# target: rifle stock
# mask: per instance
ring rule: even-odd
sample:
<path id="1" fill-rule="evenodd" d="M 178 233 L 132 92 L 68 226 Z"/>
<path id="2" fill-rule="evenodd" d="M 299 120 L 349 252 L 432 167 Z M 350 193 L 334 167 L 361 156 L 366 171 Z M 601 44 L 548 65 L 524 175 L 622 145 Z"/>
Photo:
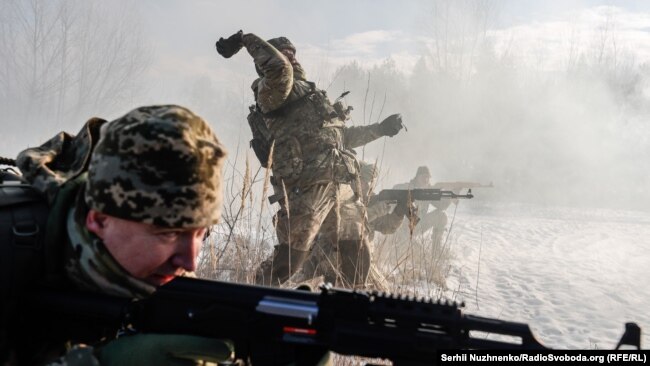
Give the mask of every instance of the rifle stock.
<path id="1" fill-rule="evenodd" d="M 191 278 L 178 278 L 159 289 L 149 298 L 137 301 L 81 292 L 65 292 L 50 290 L 37 291 L 27 297 L 27 304 L 32 313 L 45 318 L 65 319 L 70 317 L 81 324 L 98 324 L 108 337 L 118 328 L 157 333 L 187 334 L 232 340 L 235 344 L 237 357 L 249 361 L 254 365 L 278 365 L 294 360 L 297 365 L 310 364 L 308 355 L 317 350 L 330 350 L 340 354 L 391 359 L 395 365 L 431 365 L 437 363 L 437 349 L 545 349 L 525 324 L 462 314 L 457 303 L 444 303 L 382 293 L 345 290 L 322 286 L 320 293 L 237 284 Z M 517 338 L 517 342 L 473 337 L 472 330 Z M 66 327 L 72 340 L 89 342 L 89 333 L 84 333 L 82 327 Z M 620 341 L 624 344 L 632 344 L 640 349 L 640 331 L 638 336 L 626 334 Z"/>

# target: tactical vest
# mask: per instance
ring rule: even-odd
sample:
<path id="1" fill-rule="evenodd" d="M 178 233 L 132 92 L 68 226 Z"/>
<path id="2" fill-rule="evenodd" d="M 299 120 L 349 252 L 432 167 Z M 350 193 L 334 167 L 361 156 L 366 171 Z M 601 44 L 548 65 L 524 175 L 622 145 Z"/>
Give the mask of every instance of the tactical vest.
<path id="1" fill-rule="evenodd" d="M 343 131 L 346 117 L 329 102 L 325 92 L 316 88 L 314 84 L 294 79 L 294 83 L 305 83 L 309 91 L 285 103 L 282 107 L 265 114 L 261 113 L 258 108 L 252 107 L 248 118 L 253 134 L 251 145 L 262 165 L 266 167 L 266 163 L 271 146 L 273 143 L 272 170 L 276 182 L 283 181 L 286 186 L 315 184 L 329 182 L 348 183 L 356 179 L 359 169 L 354 153 L 345 147 Z M 349 109 L 344 111 L 349 113 Z"/>

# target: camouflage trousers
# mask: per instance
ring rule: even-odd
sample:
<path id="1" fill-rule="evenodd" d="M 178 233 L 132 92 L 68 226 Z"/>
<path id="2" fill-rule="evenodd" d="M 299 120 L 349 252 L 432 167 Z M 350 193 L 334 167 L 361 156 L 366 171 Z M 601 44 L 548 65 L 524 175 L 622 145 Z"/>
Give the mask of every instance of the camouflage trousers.
<path id="1" fill-rule="evenodd" d="M 432 229 L 431 238 L 433 245 L 442 245 L 446 237 L 448 218 L 444 210 L 436 209 L 421 216 L 420 220 L 414 228 L 413 233 L 414 236 L 424 234 L 427 230 Z M 408 242 L 410 237 L 408 221 L 397 231 L 399 241 Z"/>
<path id="2" fill-rule="evenodd" d="M 275 220 L 278 243 L 271 257 L 263 262 L 257 270 L 256 279 L 257 284 L 278 286 L 285 282 L 297 271 L 301 269 L 309 255 L 318 234 L 338 254 L 333 265 L 347 282 L 354 284 L 361 284 L 365 283 L 370 263 L 370 251 L 364 228 L 366 224 L 365 207 L 348 184 L 327 183 L 312 185 L 304 188 L 298 187 L 286 187 L 288 200 L 280 200 L 280 210 L 276 213 Z"/>
<path id="3" fill-rule="evenodd" d="M 339 245 L 342 250 L 335 247 L 328 241 L 317 238 L 302 268 L 292 275 L 285 285 L 289 287 L 295 287 L 300 284 L 309 283 L 310 288 L 323 282 L 331 283 L 338 287 L 371 289 L 381 291 L 387 291 L 390 287 L 388 281 L 380 270 L 372 261 L 372 255 L 369 244 L 361 247 Z M 358 263 L 354 266 L 345 266 L 346 258 L 357 258 Z M 360 281 L 363 277 L 367 281 Z M 370 266 L 365 266 L 367 261 Z M 313 282 L 317 279 L 318 284 Z"/>

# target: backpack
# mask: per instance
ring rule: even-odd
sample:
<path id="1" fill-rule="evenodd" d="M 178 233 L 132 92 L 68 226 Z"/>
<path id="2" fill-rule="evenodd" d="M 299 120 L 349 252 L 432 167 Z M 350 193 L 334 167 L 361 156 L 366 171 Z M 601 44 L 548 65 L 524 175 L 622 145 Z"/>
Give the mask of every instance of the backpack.
<path id="1" fill-rule="evenodd" d="M 45 270 L 45 231 L 49 211 L 45 198 L 30 185 L 23 181 L 21 177 L 13 173 L 11 168 L 0 170 L 0 342 L 0 363 L 5 362 L 8 354 L 7 344 L 9 335 L 5 332 L 5 328 L 13 318 L 17 300 L 23 291 L 28 288 L 42 276 Z"/>
<path id="2" fill-rule="evenodd" d="M 13 173 L 8 169 L 0 171 L 0 294 L 3 299 L 13 299 L 21 290 L 41 277 L 45 268 L 44 263 L 45 249 L 44 251 L 45 233 L 49 211 L 45 198 L 30 185 L 23 181 L 21 177 Z M 8 304 L 4 300 L 1 304 L 2 315 L 1 319 L 5 319 Z"/>

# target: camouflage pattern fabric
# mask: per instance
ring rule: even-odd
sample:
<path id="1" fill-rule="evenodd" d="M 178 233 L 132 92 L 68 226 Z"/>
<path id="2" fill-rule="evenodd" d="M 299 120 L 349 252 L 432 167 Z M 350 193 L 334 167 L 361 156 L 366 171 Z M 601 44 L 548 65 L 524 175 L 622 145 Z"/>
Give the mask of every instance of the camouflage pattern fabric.
<path id="1" fill-rule="evenodd" d="M 349 126 L 345 127 L 343 131 L 344 135 L 344 140 L 348 148 L 355 148 L 363 146 L 383 136 L 380 130 L 379 122 L 374 124 L 364 126 Z"/>
<path id="2" fill-rule="evenodd" d="M 293 186 L 297 185 L 302 186 L 331 182 L 346 183 L 352 182 L 356 179 L 358 172 L 358 166 L 354 153 L 344 147 L 344 122 L 337 117 L 330 119 L 332 115 L 336 113 L 324 94 L 319 91 L 312 91 L 313 85 L 308 85 L 303 81 L 296 81 L 294 91 L 299 91 L 304 94 L 299 97 L 281 113 L 269 115 L 264 118 L 271 132 L 275 145 L 272 160 L 272 170 L 275 178 L 283 181 L 285 185 Z"/>
<path id="3" fill-rule="evenodd" d="M 262 78 L 256 80 L 253 84 L 253 89 L 257 90 L 256 97 L 257 104 L 261 109 L 262 113 L 267 113 L 278 108 L 284 104 L 292 90 L 294 77 L 293 72 L 293 68 L 289 61 L 277 49 L 254 34 L 243 34 L 242 41 L 249 54 L 253 57 L 254 62 L 260 71 Z"/>
<path id="4" fill-rule="evenodd" d="M 123 117 L 109 123 L 97 118 L 89 120 L 75 137 L 62 132 L 39 147 L 27 149 L 19 154 L 17 162 L 25 178 L 48 197 L 51 205 L 63 185 L 83 175 L 88 169 L 85 202 L 90 208 L 124 219 L 168 227 L 205 227 L 216 223 L 219 219 L 222 202 L 221 189 L 221 171 L 225 150 L 205 121 L 185 108 L 172 105 L 137 108 Z M 71 241 L 67 252 L 66 267 L 69 277 L 83 287 L 122 296 L 142 297 L 153 292 L 152 287 L 131 277 L 115 262 L 99 239 L 87 232 L 84 225 L 84 217 L 73 218 L 74 214 L 66 212 L 68 236 Z M 75 212 L 87 213 L 85 206 L 83 210 L 77 208 Z"/>
<path id="5" fill-rule="evenodd" d="M 100 128 L 106 121 L 98 118 L 91 118 L 82 128 L 76 136 L 61 132 L 39 147 L 25 149 L 19 154 L 16 161 L 18 167 L 27 181 L 48 198 L 48 202 L 52 203 L 60 186 L 87 170 L 91 153 L 99 138 Z"/>
<path id="6" fill-rule="evenodd" d="M 290 279 L 292 283 L 300 283 L 308 280 L 314 277 L 323 276 L 326 282 L 330 282 L 334 284 L 341 285 L 339 263 L 340 259 L 335 246 L 332 244 L 331 239 L 321 234 L 317 235 L 308 257 L 306 258 L 302 269 L 294 276 Z M 372 242 L 374 238 L 374 232 L 376 231 L 386 235 L 394 234 L 402 224 L 404 216 L 396 214 L 389 203 L 384 202 L 378 202 L 367 208 L 367 219 L 368 223 L 364 239 L 368 246 L 370 252 L 372 255 Z M 375 289 L 386 286 L 377 286 L 377 281 L 384 283 L 380 272 L 376 267 L 371 269 L 370 278 L 370 283 Z M 341 214 L 341 221 L 354 222 L 355 216 L 347 217 L 343 211 Z"/>
<path id="7" fill-rule="evenodd" d="M 170 228 L 205 227 L 218 223 L 222 206 L 221 169 L 224 161 L 225 149 L 205 121 L 185 108 L 173 105 L 162 105 L 137 108 L 124 116 L 107 124 L 102 128 L 100 140 L 92 155 L 88 170 L 86 202 L 90 208 L 109 215 L 128 220 Z"/>
<path id="8" fill-rule="evenodd" d="M 316 236 L 313 246 L 301 269 L 290 278 L 289 283 L 303 283 L 315 277 L 323 277 L 324 281 L 332 283 L 338 286 L 350 287 L 355 285 L 344 279 L 352 278 L 354 274 L 344 273 L 341 264 L 343 258 L 333 239 L 326 234 L 332 231 L 321 228 L 321 233 Z M 363 253 L 367 252 L 370 257 L 372 253 L 372 241 L 374 237 L 374 231 L 378 231 L 384 234 L 393 234 L 402 225 L 403 215 L 396 214 L 389 203 L 383 202 L 378 202 L 366 208 L 367 224 L 363 235 L 364 247 L 358 252 Z M 361 170 L 361 190 L 365 198 L 371 192 L 377 176 L 377 171 L 374 164 L 360 162 Z M 388 286 L 387 281 L 376 266 L 371 263 L 368 275 L 368 283 L 363 283 L 375 290 L 386 290 Z M 344 209 L 340 211 L 340 222 L 355 222 L 357 215 L 354 210 Z M 360 256 L 357 254 L 354 258 Z"/>
<path id="9" fill-rule="evenodd" d="M 282 49 L 289 49 L 296 53 L 296 49 L 294 45 L 290 41 L 290 40 L 285 37 L 276 37 L 278 38 L 269 39 L 267 42 L 275 48 L 279 50 Z"/>
<path id="10" fill-rule="evenodd" d="M 377 202 L 367 208 L 369 232 L 370 241 L 374 238 L 374 231 L 379 232 L 385 235 L 394 234 L 401 226 L 405 215 L 403 215 L 396 213 L 394 208 L 392 208 L 390 204 L 386 202 Z"/>
<path id="11" fill-rule="evenodd" d="M 288 186 L 302 186 L 332 182 L 347 183 L 354 182 L 357 177 L 359 167 L 354 154 L 350 149 L 364 145 L 382 136 L 378 125 L 347 127 L 332 105 L 324 91 L 317 89 L 314 83 L 306 81 L 304 71 L 299 64 L 292 65 L 286 57 L 272 45 L 253 34 L 245 34 L 242 39 L 244 45 L 253 59 L 261 77 L 253 82 L 252 87 L 258 108 L 265 114 L 265 120 L 275 144 L 272 160 L 272 169 L 274 177 Z M 288 42 L 280 42 L 281 37 L 271 40 L 279 46 Z"/>
<path id="12" fill-rule="evenodd" d="M 52 206 L 50 222 L 62 222 L 62 239 L 52 244 L 62 246 L 67 277 L 79 288 L 128 298 L 143 298 L 155 291 L 155 287 L 129 275 L 111 255 L 100 239 L 85 228 L 85 218 L 89 207 L 113 216 L 129 220 L 169 227 L 205 227 L 217 222 L 222 204 L 221 189 L 221 170 L 225 150 L 207 124 L 200 118 L 185 108 L 171 105 L 139 108 L 110 123 L 97 119 L 90 120 L 76 137 L 62 132 L 40 147 L 23 150 L 17 160 L 25 178 L 48 197 Z M 75 347 L 53 365 L 98 365 L 90 347 Z"/>
<path id="13" fill-rule="evenodd" d="M 360 190 L 362 194 L 363 201 L 366 205 L 366 212 L 367 220 L 366 235 L 371 243 L 373 239 L 375 230 L 376 231 L 386 235 L 394 233 L 400 227 L 404 215 L 396 213 L 392 204 L 384 201 L 377 201 L 368 206 L 374 190 L 378 176 L 378 171 L 376 165 L 362 161 L 360 161 Z M 341 220 L 346 221 L 353 218 L 348 218 L 344 216 Z"/>
<path id="14" fill-rule="evenodd" d="M 276 285 L 281 284 L 302 267 L 302 263 L 307 256 L 314 240 L 319 231 L 327 234 L 327 240 L 336 247 L 340 242 L 349 241 L 362 241 L 367 244 L 367 238 L 364 238 L 365 207 L 357 198 L 349 185 L 332 183 L 318 185 L 313 185 L 302 191 L 293 191 L 287 192 L 289 204 L 281 200 L 281 209 L 276 215 L 276 231 L 279 243 L 273 257 L 263 262 L 256 276 L 257 284 Z M 348 218 L 344 222 L 343 217 Z"/>

